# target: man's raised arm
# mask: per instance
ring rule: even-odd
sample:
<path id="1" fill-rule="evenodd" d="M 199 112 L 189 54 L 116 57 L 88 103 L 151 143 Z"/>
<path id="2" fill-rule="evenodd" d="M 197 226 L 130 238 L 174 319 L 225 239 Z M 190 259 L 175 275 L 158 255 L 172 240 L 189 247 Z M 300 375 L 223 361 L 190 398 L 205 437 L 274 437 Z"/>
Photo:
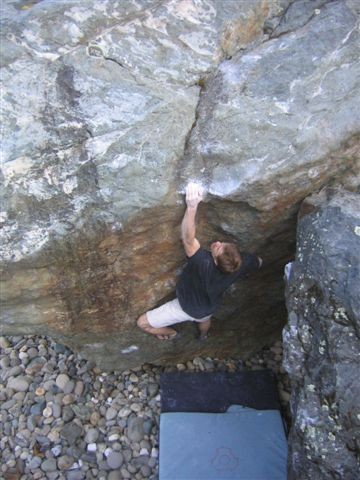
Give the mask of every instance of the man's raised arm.
<path id="1" fill-rule="evenodd" d="M 199 185 L 190 182 L 186 188 L 186 203 L 187 207 L 182 221 L 181 228 L 181 236 L 187 257 L 191 257 L 198 251 L 200 247 L 200 243 L 195 237 L 196 232 L 196 228 L 195 219 L 198 205 L 201 201 L 203 197 L 203 188 Z"/>

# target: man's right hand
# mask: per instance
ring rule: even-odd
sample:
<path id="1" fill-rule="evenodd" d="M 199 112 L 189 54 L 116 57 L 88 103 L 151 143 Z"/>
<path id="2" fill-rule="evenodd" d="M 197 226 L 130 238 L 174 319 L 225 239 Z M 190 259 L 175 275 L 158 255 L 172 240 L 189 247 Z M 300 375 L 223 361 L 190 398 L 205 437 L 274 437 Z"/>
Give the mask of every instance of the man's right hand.
<path id="1" fill-rule="evenodd" d="M 187 207 L 192 208 L 196 208 L 198 205 L 203 199 L 204 190 L 202 186 L 198 184 L 194 183 L 189 183 L 187 186 L 185 191 L 186 195 L 186 201 Z"/>

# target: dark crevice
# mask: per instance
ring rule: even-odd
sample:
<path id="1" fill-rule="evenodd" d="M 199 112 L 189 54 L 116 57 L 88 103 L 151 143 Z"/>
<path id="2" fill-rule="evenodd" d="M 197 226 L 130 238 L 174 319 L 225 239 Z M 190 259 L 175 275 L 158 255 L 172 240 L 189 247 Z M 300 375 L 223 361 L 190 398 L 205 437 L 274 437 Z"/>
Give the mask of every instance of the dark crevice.
<path id="1" fill-rule="evenodd" d="M 191 140 L 193 133 L 197 126 L 200 116 L 200 109 L 202 98 L 205 92 L 206 88 L 206 78 L 201 78 L 193 85 L 200 88 L 199 92 L 198 101 L 195 110 L 195 117 L 193 122 L 189 130 L 186 135 L 184 142 L 184 147 L 183 151 L 184 151 L 183 157 L 179 161 L 179 165 L 177 169 L 176 177 L 175 179 L 177 184 L 181 184 L 182 182 L 181 178 L 181 174 L 185 169 L 188 159 L 191 148 Z"/>
<path id="2" fill-rule="evenodd" d="M 90 138 L 94 138 L 93 132 L 91 131 L 89 127 L 86 127 L 85 130 L 87 133 L 89 137 Z"/>
<path id="3" fill-rule="evenodd" d="M 338 0 L 324 0 L 314 5 L 314 11 L 304 23 L 288 29 L 278 33 L 279 28 L 283 26 L 286 16 L 291 8 L 298 2 L 294 1 L 288 5 L 281 17 L 279 23 L 275 29 L 269 34 L 269 38 L 267 41 L 282 37 L 283 36 L 293 32 L 304 27 L 310 23 L 316 15 L 315 9 L 320 9 L 326 5 L 332 3 L 336 2 Z M 310 0 L 304 0 L 305 2 Z"/>
<path id="4" fill-rule="evenodd" d="M 110 57 L 106 57 L 104 56 L 103 58 L 108 61 L 114 62 L 116 64 L 122 68 L 126 68 L 121 62 Z"/>
<path id="5" fill-rule="evenodd" d="M 285 9 L 280 18 L 278 25 L 274 29 L 266 32 L 265 29 L 266 28 L 264 24 L 264 33 L 270 34 L 269 35 L 269 39 L 275 38 L 273 36 L 277 29 L 282 23 L 288 12 L 292 6 L 293 4 L 293 0 Z"/>

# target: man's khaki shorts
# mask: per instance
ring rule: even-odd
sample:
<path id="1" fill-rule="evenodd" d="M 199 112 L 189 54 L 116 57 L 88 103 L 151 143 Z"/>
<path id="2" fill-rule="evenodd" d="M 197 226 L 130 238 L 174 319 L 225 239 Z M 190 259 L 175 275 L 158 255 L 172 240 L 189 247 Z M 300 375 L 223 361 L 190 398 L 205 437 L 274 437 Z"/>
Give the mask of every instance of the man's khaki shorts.
<path id="1" fill-rule="evenodd" d="M 153 328 L 160 328 L 187 321 L 203 322 L 209 320 L 212 315 L 199 319 L 190 316 L 182 310 L 182 309 L 177 298 L 157 308 L 146 312 L 146 316 L 149 323 Z"/>

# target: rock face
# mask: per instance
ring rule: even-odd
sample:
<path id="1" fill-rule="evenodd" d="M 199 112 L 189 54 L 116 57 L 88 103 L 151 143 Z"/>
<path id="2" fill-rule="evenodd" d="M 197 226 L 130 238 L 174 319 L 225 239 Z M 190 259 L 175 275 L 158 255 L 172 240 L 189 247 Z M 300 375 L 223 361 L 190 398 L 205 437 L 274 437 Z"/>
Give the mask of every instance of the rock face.
<path id="1" fill-rule="evenodd" d="M 284 323 L 282 267 L 294 253 L 295 215 L 302 198 L 330 183 L 342 184 L 351 189 L 358 187 L 360 112 L 353 107 L 359 102 L 359 9 L 356 1 L 317 1 L 260 0 L 245 2 L 220 2 L 216 0 L 159 0 L 85 1 L 24 3 L 9 0 L 2 5 L 3 63 L 3 193 L 0 217 L 2 240 L 2 334 L 46 333 L 80 351 L 106 368 L 135 366 L 146 361 L 158 363 L 196 355 L 241 353 L 244 357 L 276 338 Z M 136 317 L 173 295 L 176 278 L 185 260 L 179 238 L 179 227 L 184 210 L 182 191 L 189 178 L 203 182 L 209 193 L 199 213 L 198 235 L 204 247 L 215 239 L 235 239 L 243 250 L 258 251 L 264 260 L 263 272 L 231 290 L 221 311 L 217 312 L 213 338 L 205 346 L 196 343 L 191 325 L 182 327 L 183 337 L 171 344 L 160 343 L 135 330 Z"/>
<path id="2" fill-rule="evenodd" d="M 327 198 L 327 193 L 323 192 L 304 201 L 300 210 L 297 238 L 297 254 L 287 287 L 287 306 L 289 314 L 288 323 L 283 333 L 284 347 L 284 365 L 290 377 L 292 387 L 291 404 L 293 423 L 289 438 L 290 448 L 289 459 L 290 479 L 337 479 L 352 480 L 360 475 L 358 459 L 360 444 L 360 385 L 359 381 L 360 349 L 360 196 L 352 193 L 336 193 Z"/>

